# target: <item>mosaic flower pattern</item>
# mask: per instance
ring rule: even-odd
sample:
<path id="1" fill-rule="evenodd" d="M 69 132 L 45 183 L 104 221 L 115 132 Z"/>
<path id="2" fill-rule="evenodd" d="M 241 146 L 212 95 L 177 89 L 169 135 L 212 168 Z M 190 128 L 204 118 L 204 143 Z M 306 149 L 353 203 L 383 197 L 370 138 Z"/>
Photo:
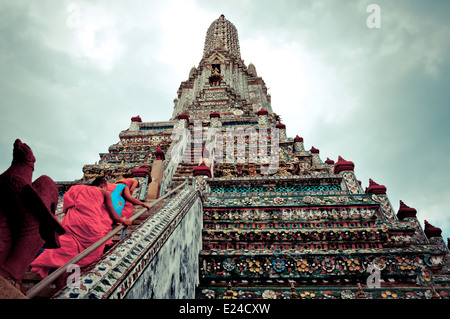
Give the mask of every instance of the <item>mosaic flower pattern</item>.
<path id="1" fill-rule="evenodd" d="M 389 291 L 389 290 L 382 292 L 381 295 L 383 298 L 384 299 L 398 299 L 398 297 L 397 293 Z"/>
<path id="2" fill-rule="evenodd" d="M 316 297 L 316 293 L 308 291 L 303 291 L 305 292 L 300 293 L 300 298 L 303 299 L 314 299 Z"/>
<path id="3" fill-rule="evenodd" d="M 415 290 L 408 288 L 392 290 L 388 289 L 368 289 L 363 286 L 363 291 L 366 299 L 429 299 L 437 297 L 448 299 L 449 293 L 444 289 L 437 288 L 434 293 L 431 289 L 425 290 Z M 233 298 L 238 299 L 292 299 L 291 289 L 287 287 L 283 288 L 278 286 L 276 289 L 270 288 L 252 288 L 242 289 L 237 287 L 233 289 Z M 296 287 L 297 298 L 304 299 L 358 299 L 358 295 L 361 291 L 355 287 L 352 289 L 332 289 L 326 288 L 322 289 L 319 287 L 313 290 L 303 289 Z M 218 289 L 202 289 L 197 297 L 202 299 L 221 298 L 226 289 L 216 288 Z"/>
<path id="4" fill-rule="evenodd" d="M 276 293 L 272 290 L 265 290 L 262 294 L 263 299 L 277 299 Z"/>
<path id="5" fill-rule="evenodd" d="M 233 259 L 229 258 L 227 258 L 223 263 L 223 268 L 227 271 L 231 271 L 235 269 L 236 265 Z"/>
<path id="6" fill-rule="evenodd" d="M 282 257 L 278 257 L 272 254 L 266 254 L 247 256 L 241 253 L 235 254 L 233 258 L 217 255 L 213 255 L 203 252 L 201 256 L 202 265 L 201 270 L 201 276 L 204 278 L 225 278 L 238 275 L 244 277 L 253 278 L 274 278 L 286 276 L 290 278 L 303 278 L 328 275 L 329 276 L 341 276 L 345 278 L 350 275 L 358 275 L 363 279 L 368 276 L 368 267 L 373 263 L 380 265 L 386 265 L 381 267 L 382 274 L 387 275 L 409 274 L 414 273 L 420 274 L 425 264 L 423 260 L 426 256 L 422 254 L 422 260 L 419 255 L 412 259 L 407 256 L 397 255 L 385 255 L 382 257 L 376 257 L 370 254 L 349 256 L 341 255 L 324 254 L 320 255 L 289 255 Z M 425 282 L 428 276 L 423 276 Z"/>
<path id="7" fill-rule="evenodd" d="M 284 271 L 286 267 L 285 261 L 277 258 L 278 259 L 273 260 L 272 265 L 273 265 L 273 269 L 277 272 L 279 272 L 279 273 Z"/>

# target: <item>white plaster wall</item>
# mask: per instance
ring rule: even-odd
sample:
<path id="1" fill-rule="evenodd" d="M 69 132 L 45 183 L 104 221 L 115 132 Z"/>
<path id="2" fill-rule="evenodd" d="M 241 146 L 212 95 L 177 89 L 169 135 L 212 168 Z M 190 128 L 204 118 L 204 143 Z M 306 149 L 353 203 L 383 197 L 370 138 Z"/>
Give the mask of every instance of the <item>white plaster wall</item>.
<path id="1" fill-rule="evenodd" d="M 183 299 L 187 298 L 191 299 L 195 298 L 195 289 L 199 279 L 199 273 L 198 258 L 201 247 L 201 231 L 203 226 L 202 219 L 202 207 L 201 200 L 199 197 L 193 204 L 181 222 L 158 252 L 149 265 L 125 297 L 127 299 Z"/>

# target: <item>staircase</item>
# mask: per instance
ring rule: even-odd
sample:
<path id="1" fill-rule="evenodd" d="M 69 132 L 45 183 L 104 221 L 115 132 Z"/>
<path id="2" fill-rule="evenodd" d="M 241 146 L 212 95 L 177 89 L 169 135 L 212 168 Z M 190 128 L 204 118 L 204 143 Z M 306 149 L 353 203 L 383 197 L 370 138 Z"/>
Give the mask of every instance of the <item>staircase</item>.
<path id="1" fill-rule="evenodd" d="M 27 271 L 24 275 L 22 279 L 22 284 L 25 291 L 27 291 L 42 280 L 42 277 L 38 274 Z M 40 292 L 38 296 L 35 297 L 35 299 L 48 299 L 52 297 L 58 290 L 55 282 L 52 282 Z"/>
<path id="2" fill-rule="evenodd" d="M 186 176 L 193 176 L 193 168 L 199 165 L 202 157 L 203 145 L 201 146 L 191 147 L 186 150 L 181 163 L 180 162 L 173 176 L 172 181 L 172 188 L 174 188 L 182 183 L 186 180 Z"/>
<path id="3" fill-rule="evenodd" d="M 199 164 L 187 163 L 180 163 L 172 179 L 172 188 L 175 188 L 186 180 L 186 176 L 193 176 L 193 168 Z"/>
<path id="4" fill-rule="evenodd" d="M 126 236 L 130 235 L 141 223 L 154 213 L 161 207 L 166 203 L 166 200 L 161 200 L 133 221 L 131 225 L 126 228 Z M 22 282 L 24 290 L 27 291 L 43 279 L 39 274 L 34 273 L 27 271 L 24 275 Z M 51 283 L 41 291 L 32 299 L 48 299 L 57 293 L 61 285 L 57 286 L 56 280 Z M 113 245 L 105 247 L 105 252 L 115 246 L 118 242 L 122 240 L 121 235 L 121 231 L 110 240 L 113 242 Z M 134 210 L 134 214 L 143 209 L 141 206 L 135 206 Z M 154 200 L 146 201 L 147 204 L 151 205 Z M 62 286 L 66 285 L 64 282 Z"/>
<path id="5" fill-rule="evenodd" d="M 132 224 L 127 227 L 126 230 L 126 236 L 130 235 L 140 224 L 150 216 L 153 214 L 161 207 L 165 204 L 166 200 L 161 200 L 161 201 L 157 203 L 144 213 L 134 220 L 133 220 Z M 113 246 L 121 240 L 121 233 L 117 233 L 111 240 L 113 241 L 114 245 L 110 246 L 109 248 L 113 247 Z M 134 215 L 144 207 L 141 206 L 135 206 L 134 209 Z M 150 200 L 145 202 L 148 204 L 149 205 L 150 205 L 156 200 Z"/>

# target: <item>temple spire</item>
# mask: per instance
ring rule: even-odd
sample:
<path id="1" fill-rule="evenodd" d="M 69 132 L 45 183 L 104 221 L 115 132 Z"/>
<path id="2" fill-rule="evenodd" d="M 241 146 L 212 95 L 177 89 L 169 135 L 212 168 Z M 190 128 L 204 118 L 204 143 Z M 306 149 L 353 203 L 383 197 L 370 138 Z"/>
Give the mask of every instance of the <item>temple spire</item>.
<path id="1" fill-rule="evenodd" d="M 206 57 L 211 51 L 216 49 L 228 51 L 228 52 L 237 57 L 240 58 L 240 50 L 237 30 L 235 26 L 224 17 L 223 13 L 217 20 L 213 21 L 208 29 L 205 40 L 204 51 L 203 57 Z"/>

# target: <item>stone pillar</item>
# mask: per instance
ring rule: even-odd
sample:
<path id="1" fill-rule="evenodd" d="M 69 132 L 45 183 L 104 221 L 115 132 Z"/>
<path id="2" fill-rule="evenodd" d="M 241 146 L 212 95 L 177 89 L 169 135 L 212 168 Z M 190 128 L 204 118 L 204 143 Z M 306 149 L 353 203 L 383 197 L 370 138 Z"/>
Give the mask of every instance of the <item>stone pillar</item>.
<path id="1" fill-rule="evenodd" d="M 325 162 L 327 165 L 329 169 L 329 173 L 332 174 L 333 174 L 333 171 L 335 162 L 327 157 L 327 160 Z"/>
<path id="2" fill-rule="evenodd" d="M 431 243 L 438 245 L 439 247 L 448 251 L 448 248 L 442 236 L 442 230 L 439 228 L 432 225 L 426 220 L 423 222 L 425 223 L 425 227 L 424 232 L 426 236 L 430 242 Z"/>
<path id="3" fill-rule="evenodd" d="M 279 130 L 279 139 L 282 143 L 283 142 L 287 140 L 286 131 L 286 126 L 284 124 L 280 123 L 279 122 L 276 126 Z"/>
<path id="4" fill-rule="evenodd" d="M 400 204 L 399 209 L 397 213 L 397 216 L 398 220 L 402 221 L 407 222 L 412 225 L 415 229 L 413 241 L 419 243 L 423 243 L 428 241 L 418 220 L 416 214 L 417 216 L 417 210 L 408 206 L 402 201 L 400 199 Z"/>
<path id="5" fill-rule="evenodd" d="M 210 127 L 217 127 L 217 128 L 222 126 L 222 124 L 220 120 L 220 114 L 216 112 L 212 112 L 210 115 Z"/>
<path id="6" fill-rule="evenodd" d="M 147 195 L 147 200 L 159 198 L 160 191 L 163 175 L 164 165 L 163 165 L 165 157 L 163 152 L 161 148 L 159 144 L 155 154 L 156 157 L 152 164 L 151 177 L 151 182 L 148 188 Z"/>
<path id="7" fill-rule="evenodd" d="M 193 134 L 192 135 L 193 139 L 191 144 L 193 148 L 191 151 L 192 151 L 193 159 L 194 163 L 201 163 L 202 156 L 203 132 L 203 124 L 202 120 L 194 120 L 194 125 L 192 130 Z"/>
<path id="8" fill-rule="evenodd" d="M 383 185 L 381 185 L 375 182 L 371 179 L 369 179 L 369 185 L 366 189 L 365 193 L 368 194 L 372 194 L 377 195 L 373 198 L 380 203 L 380 207 L 382 212 L 383 212 L 383 216 L 379 216 L 383 219 L 391 220 L 393 219 L 397 219 L 397 217 L 388 198 L 386 194 L 387 188 Z"/>
<path id="9" fill-rule="evenodd" d="M 193 168 L 193 173 L 194 177 L 199 176 L 206 176 L 210 178 L 211 176 L 211 172 L 210 167 L 207 166 L 204 161 L 198 166 Z"/>
<path id="10" fill-rule="evenodd" d="M 178 115 L 178 118 L 179 122 L 177 127 L 180 128 L 187 128 L 189 124 L 189 116 L 185 113 L 181 113 L 183 114 Z"/>
<path id="11" fill-rule="evenodd" d="M 209 187 L 206 178 L 211 178 L 211 171 L 210 167 L 206 166 L 204 162 L 204 161 L 198 166 L 193 168 L 193 172 L 194 178 L 193 184 L 194 188 L 199 190 L 201 196 L 205 196 L 206 193 L 209 193 Z"/>
<path id="12" fill-rule="evenodd" d="M 138 182 L 140 182 L 139 188 L 140 188 L 138 196 L 139 201 L 140 200 L 146 200 L 148 187 L 152 180 L 151 176 L 151 172 L 148 170 L 146 165 L 145 164 L 143 165 L 137 169 L 132 170 L 131 177 L 137 179 L 137 180 L 142 179 Z"/>
<path id="13" fill-rule="evenodd" d="M 129 131 L 139 131 L 139 123 L 143 122 L 142 121 L 140 117 L 141 116 L 131 117 L 131 123 L 129 129 Z"/>
<path id="14" fill-rule="evenodd" d="M 444 265 L 445 268 L 446 256 L 448 259 L 449 253 L 448 248 L 442 236 L 442 230 L 439 228 L 432 225 L 426 220 L 424 222 L 424 232 L 430 243 L 438 246 L 439 250 L 441 250 L 442 254 L 437 255 L 431 254 L 431 255 L 426 262 L 427 264 L 432 270 L 435 273 L 441 270 Z"/>
<path id="15" fill-rule="evenodd" d="M 342 175 L 343 179 L 343 183 L 342 188 L 343 189 L 347 188 L 350 194 L 363 194 L 364 192 L 361 187 L 356 178 L 354 171 L 354 166 L 355 166 L 353 162 L 344 160 L 340 155 L 337 162 L 334 165 L 333 174 L 338 175 Z"/>
<path id="16" fill-rule="evenodd" d="M 310 150 L 310 151 L 312 155 L 312 165 L 314 166 L 318 164 L 322 164 L 323 163 L 321 159 L 320 158 L 319 153 L 320 151 L 314 147 L 312 146 Z"/>
<path id="17" fill-rule="evenodd" d="M 339 156 L 337 161 L 334 166 L 334 174 L 340 174 L 341 172 L 348 171 L 354 171 L 354 164 L 353 162 L 344 160 L 341 156 Z"/>
<path id="18" fill-rule="evenodd" d="M 199 163 L 199 165 L 204 164 L 208 167 L 210 168 L 211 166 L 210 152 L 209 151 L 206 147 L 203 147 L 202 152 L 202 157 Z"/>
<path id="19" fill-rule="evenodd" d="M 268 124 L 268 111 L 264 109 L 260 109 L 257 113 L 258 117 L 258 125 L 261 126 L 267 126 Z"/>
<path id="20" fill-rule="evenodd" d="M 297 135 L 294 139 L 294 150 L 296 153 L 301 152 L 305 151 L 304 150 L 303 142 L 303 138 Z"/>
<path id="21" fill-rule="evenodd" d="M 366 189 L 366 194 L 371 194 L 369 193 L 376 194 L 380 194 L 385 195 L 387 190 L 385 186 L 384 185 L 380 185 L 375 182 L 371 179 L 369 179 L 369 185 Z"/>

